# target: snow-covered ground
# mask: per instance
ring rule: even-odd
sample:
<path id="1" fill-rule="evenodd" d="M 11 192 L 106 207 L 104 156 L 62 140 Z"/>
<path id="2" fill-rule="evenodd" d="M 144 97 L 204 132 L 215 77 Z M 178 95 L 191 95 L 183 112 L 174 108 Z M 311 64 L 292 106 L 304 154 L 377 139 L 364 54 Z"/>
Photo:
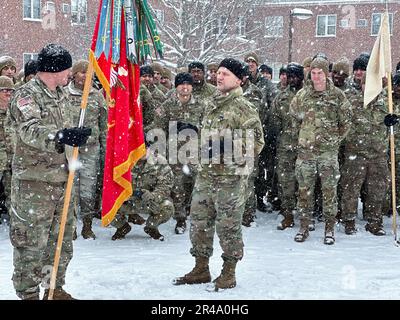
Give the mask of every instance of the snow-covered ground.
<path id="1" fill-rule="evenodd" d="M 159 229 L 165 236 L 165 242 L 153 240 L 143 232 L 142 226 L 134 226 L 124 241 L 110 241 L 115 229 L 111 228 L 101 228 L 99 220 L 94 219 L 94 230 L 97 236 L 96 240 L 84 240 L 79 236 L 74 243 L 74 256 L 68 270 L 65 289 L 78 299 L 137 300 L 184 300 L 255 299 L 259 300 L 282 299 L 400 299 L 400 247 L 394 246 L 394 238 L 391 232 L 391 218 L 385 217 L 384 223 L 387 236 L 375 237 L 364 230 L 365 221 L 357 220 L 358 233 L 353 236 L 346 236 L 342 227 L 336 226 L 336 245 L 328 246 L 323 244 L 324 223 L 317 223 L 316 229 L 305 243 L 297 243 L 292 240 L 298 230 L 298 222 L 294 228 L 284 231 L 276 230 L 277 222 L 282 218 L 276 213 L 257 213 L 256 225 L 243 229 L 245 248 L 245 255 L 237 268 L 237 288 L 217 293 L 205 291 L 207 285 L 175 286 L 171 284 L 171 280 L 190 271 L 195 261 L 189 254 L 190 243 L 188 233 L 181 235 L 175 235 L 173 219 Z M 0 225 L 0 300 L 10 300 L 17 299 L 12 286 L 12 249 L 8 236 L 8 231 L 4 225 Z M 215 236 L 215 248 L 210 267 L 213 278 L 219 275 L 222 263 L 220 249 L 217 236 Z M 79 222 L 78 230 L 82 229 Z"/>

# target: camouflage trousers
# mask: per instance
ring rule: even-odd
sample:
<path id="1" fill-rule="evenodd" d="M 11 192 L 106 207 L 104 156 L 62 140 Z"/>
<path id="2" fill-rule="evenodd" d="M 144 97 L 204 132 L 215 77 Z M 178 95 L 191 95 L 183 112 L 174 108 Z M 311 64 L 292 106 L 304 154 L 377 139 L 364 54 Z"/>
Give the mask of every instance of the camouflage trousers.
<path id="1" fill-rule="evenodd" d="M 64 201 L 64 183 L 51 183 L 47 182 L 18 180 L 13 178 L 11 192 L 10 237 L 14 250 L 13 258 L 14 270 L 12 280 L 18 296 L 22 298 L 26 294 L 39 292 L 39 284 L 43 283 L 45 287 L 49 285 L 59 231 L 59 227 Z M 65 276 L 68 265 L 73 255 L 72 235 L 75 222 L 73 211 L 69 210 L 67 219 L 57 276 L 56 287 L 62 287 L 65 283 Z"/>
<path id="2" fill-rule="evenodd" d="M 11 199 L 11 170 L 5 170 L 0 173 L 0 180 L 3 186 L 3 194 L 1 195 L 0 196 L 4 202 L 4 204 L 8 211 L 10 209 Z"/>
<path id="3" fill-rule="evenodd" d="M 301 218 L 311 219 L 314 208 L 315 201 L 314 196 L 317 175 L 319 175 L 321 182 L 323 209 L 323 214 L 326 222 L 331 222 L 336 221 L 337 209 L 337 185 L 340 177 L 337 156 L 336 152 L 328 153 L 328 152 L 314 158 L 304 158 L 299 155 L 296 161 L 296 166 L 295 171 L 298 184 L 298 200 L 297 207 L 300 219 Z"/>
<path id="4" fill-rule="evenodd" d="M 191 255 L 195 257 L 210 257 L 213 253 L 213 242 L 215 229 L 219 238 L 220 245 L 223 251 L 222 258 L 229 261 L 237 261 L 242 259 L 243 255 L 243 245 L 241 224 L 246 200 L 245 194 L 245 190 L 247 186 L 247 176 L 213 176 L 199 173 L 196 180 L 194 188 L 191 206 L 191 219 L 190 236 L 192 247 L 190 250 Z"/>
<path id="5" fill-rule="evenodd" d="M 182 165 L 177 166 L 171 166 L 174 174 L 174 185 L 171 194 L 173 201 L 175 209 L 174 220 L 185 220 L 190 211 L 190 205 L 196 174 L 192 169 L 193 175 L 186 175 L 182 169 Z"/>
<path id="6" fill-rule="evenodd" d="M 127 221 L 127 215 L 138 214 L 142 213 L 150 215 L 146 221 L 146 226 L 151 227 L 157 227 L 162 224 L 167 222 L 174 214 L 174 206 L 171 198 L 157 199 L 148 205 L 143 202 L 145 201 L 137 200 L 131 198 L 122 205 L 111 224 L 113 227 L 119 228 L 123 226 Z"/>
<path id="7" fill-rule="evenodd" d="M 255 216 L 256 208 L 257 207 L 255 191 L 255 181 L 258 175 L 258 157 L 256 157 L 255 160 L 254 165 L 254 169 L 250 175 L 248 179 L 248 183 L 246 189 L 246 196 L 247 198 L 245 206 L 244 214 L 247 215 Z"/>
<path id="8" fill-rule="evenodd" d="M 342 176 L 340 182 L 342 195 L 341 196 L 341 201 L 342 215 L 343 219 L 348 221 L 356 219 L 357 213 L 358 199 L 360 196 L 361 190 L 364 184 L 364 210 L 365 218 L 370 222 L 382 223 L 382 207 L 387 188 L 389 184 L 388 166 L 386 157 L 383 157 L 371 160 L 361 156 L 357 156 L 354 160 L 350 160 L 347 155 L 341 171 Z"/>
<path id="9" fill-rule="evenodd" d="M 100 168 L 99 161 L 100 163 L 100 146 L 95 145 L 95 146 L 82 147 L 79 156 L 79 160 L 82 164 L 82 167 L 76 171 L 74 187 L 75 189 L 75 201 L 79 215 L 83 218 L 87 216 L 91 216 L 95 213 L 95 209 L 97 193 L 97 187 Z"/>
<path id="10" fill-rule="evenodd" d="M 295 167 L 297 155 L 297 152 L 288 150 L 278 149 L 277 155 L 278 155 L 277 173 L 279 186 L 279 199 L 281 199 L 281 213 L 284 215 L 291 214 L 296 207 L 297 191 L 297 183 L 295 171 Z"/>

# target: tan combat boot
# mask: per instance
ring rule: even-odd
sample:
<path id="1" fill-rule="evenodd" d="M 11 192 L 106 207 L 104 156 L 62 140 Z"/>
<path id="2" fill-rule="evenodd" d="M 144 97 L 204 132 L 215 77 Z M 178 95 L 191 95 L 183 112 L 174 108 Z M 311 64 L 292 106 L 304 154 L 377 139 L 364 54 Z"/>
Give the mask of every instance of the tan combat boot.
<path id="1" fill-rule="evenodd" d="M 207 257 L 196 257 L 195 263 L 195 267 L 188 273 L 181 277 L 176 278 L 173 280 L 173 284 L 175 285 L 192 284 L 198 284 L 207 283 L 211 281 L 211 275 L 209 269 L 209 258 Z"/>
<path id="2" fill-rule="evenodd" d="M 83 219 L 83 227 L 81 233 L 81 234 L 84 239 L 89 239 L 89 238 L 93 239 L 97 238 L 92 230 L 92 216 L 84 216 Z"/>
<path id="3" fill-rule="evenodd" d="M 224 261 L 220 276 L 217 277 L 213 282 L 214 284 L 213 291 L 217 291 L 236 287 L 236 283 L 235 272 L 237 261 Z"/>
<path id="4" fill-rule="evenodd" d="M 386 233 L 382 226 L 382 224 L 378 222 L 368 222 L 365 227 L 366 231 L 368 231 L 374 235 L 377 236 L 381 236 L 386 235 Z"/>
<path id="5" fill-rule="evenodd" d="M 292 228 L 294 225 L 294 217 L 292 213 L 284 213 L 284 219 L 278 224 L 277 229 L 280 230 L 284 230 L 287 228 Z"/>
<path id="6" fill-rule="evenodd" d="M 126 237 L 124 236 L 129 233 L 131 230 L 131 226 L 126 222 L 123 226 L 117 229 L 115 233 L 112 237 L 112 240 L 122 239 Z"/>
<path id="7" fill-rule="evenodd" d="M 324 244 L 329 245 L 333 245 L 335 242 L 334 234 L 334 230 L 335 222 L 333 221 L 327 221 L 325 224 L 325 231 Z"/>
<path id="8" fill-rule="evenodd" d="M 310 219 L 306 218 L 301 218 L 300 221 L 300 228 L 294 239 L 297 242 L 303 242 L 308 238 L 309 234 L 309 229 Z"/>
<path id="9" fill-rule="evenodd" d="M 61 288 L 55 288 L 53 294 L 53 300 L 78 300 L 74 298 L 68 293 Z M 43 298 L 43 300 L 48 300 L 49 292 L 51 290 L 47 289 L 46 288 Z"/>
<path id="10" fill-rule="evenodd" d="M 344 222 L 345 230 L 345 234 L 350 235 L 352 235 L 356 233 L 357 231 L 355 225 L 355 220 L 345 220 Z"/>

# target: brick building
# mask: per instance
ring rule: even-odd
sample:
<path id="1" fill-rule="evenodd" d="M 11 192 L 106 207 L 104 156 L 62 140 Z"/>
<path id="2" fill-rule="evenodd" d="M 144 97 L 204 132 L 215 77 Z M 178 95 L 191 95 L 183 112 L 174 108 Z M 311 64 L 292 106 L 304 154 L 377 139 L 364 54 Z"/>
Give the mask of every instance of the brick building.
<path id="1" fill-rule="evenodd" d="M 351 61 L 362 52 L 370 52 L 372 48 L 379 30 L 381 14 L 385 11 L 384 1 L 352 0 L 255 0 L 249 13 L 245 16 L 238 12 L 235 20 L 231 21 L 232 26 L 229 32 L 238 32 L 241 37 L 248 38 L 247 30 L 259 30 L 256 35 L 252 34 L 253 39 L 257 44 L 254 48 L 261 48 L 263 43 L 268 40 L 275 39 L 265 50 L 256 50 L 262 61 L 267 63 L 273 67 L 275 79 L 278 75 L 278 71 L 282 64 L 287 64 L 289 47 L 289 24 L 291 11 L 296 8 L 302 8 L 312 11 L 312 17 L 306 20 L 301 20 L 293 16 L 292 33 L 292 61 L 302 62 L 307 56 L 312 56 L 318 52 L 325 52 L 331 61 L 335 61 L 344 55 Z M 394 35 L 400 34 L 400 18 L 399 14 L 400 0 L 389 1 L 388 6 L 391 34 Z M 393 66 L 400 60 L 400 37 L 391 36 Z M 157 16 L 165 21 L 169 16 L 167 8 L 163 8 L 156 0 L 149 0 L 155 10 Z M 223 17 L 222 11 L 220 16 L 217 20 Z M 217 25 L 221 23 L 217 21 Z"/>
<path id="2" fill-rule="evenodd" d="M 0 55 L 10 55 L 16 59 L 18 69 L 22 68 L 25 62 L 31 58 L 35 58 L 42 47 L 51 42 L 60 44 L 67 48 L 71 53 L 74 59 L 87 58 L 98 10 L 99 0 L 54 0 L 50 1 L 38 0 L 9 0 L 1 2 L 0 7 Z"/>
<path id="3" fill-rule="evenodd" d="M 293 16 L 292 60 L 300 62 L 306 57 L 319 52 L 325 52 L 332 62 L 344 56 L 352 60 L 361 52 L 371 50 L 379 29 L 381 13 L 385 11 L 385 6 L 381 0 L 372 1 L 368 0 L 254 0 L 248 13 L 237 12 L 227 32 L 234 33 L 241 39 L 249 40 L 249 50 L 256 50 L 262 60 L 273 67 L 277 77 L 277 71 L 288 59 L 289 25 L 291 10 L 301 8 L 312 11 L 313 16 L 306 20 L 300 20 Z M 24 61 L 35 56 L 44 45 L 50 42 L 60 43 L 70 50 L 75 59 L 87 57 L 98 9 L 99 0 L 6 0 L 0 4 L 0 55 L 12 55 L 17 61 L 18 67 L 22 68 Z M 392 34 L 400 34 L 399 0 L 388 0 Z M 167 24 L 171 24 L 169 11 L 156 0 L 147 0 L 155 10 L 156 16 Z M 392 36 L 392 57 L 394 66 L 400 59 L 400 38 Z M 216 28 L 223 25 L 224 11 L 216 19 L 215 24 Z M 164 28 L 160 28 L 162 41 L 166 40 L 162 35 Z M 165 59 L 174 63 L 170 56 Z M 220 4 L 227 0 L 220 0 Z"/>

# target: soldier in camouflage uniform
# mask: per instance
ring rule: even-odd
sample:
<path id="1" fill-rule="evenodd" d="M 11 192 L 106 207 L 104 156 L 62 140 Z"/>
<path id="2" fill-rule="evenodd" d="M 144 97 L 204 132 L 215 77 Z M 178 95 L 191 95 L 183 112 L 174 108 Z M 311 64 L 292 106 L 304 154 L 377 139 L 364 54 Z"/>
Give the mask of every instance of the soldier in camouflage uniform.
<path id="1" fill-rule="evenodd" d="M 13 284 L 18 296 L 22 299 L 39 300 L 39 284 L 49 278 L 53 263 L 64 200 L 64 191 L 68 175 L 65 145 L 82 146 L 86 141 L 91 131 L 84 128 L 62 129 L 72 127 L 71 107 L 67 94 L 63 88 L 67 83 L 72 61 L 70 54 L 60 46 L 51 44 L 44 47 L 38 55 L 38 76 L 16 91 L 10 106 L 10 116 L 15 147 L 15 152 L 12 162 L 12 174 L 10 236 L 14 251 L 14 263 Z M 74 222 L 74 216 L 72 210 L 68 213 L 53 299 L 73 299 L 62 288 L 65 282 L 65 274 L 73 252 L 72 238 Z M 45 296 L 49 293 L 46 289 Z"/>
<path id="2" fill-rule="evenodd" d="M 387 106 L 382 94 L 364 108 L 364 79 L 361 81 L 362 91 L 357 94 L 352 96 L 349 100 L 353 108 L 354 115 L 352 121 L 352 126 L 344 142 L 344 163 L 341 169 L 341 179 L 340 181 L 342 193 L 341 197 L 342 217 L 345 227 L 345 233 L 349 235 L 356 233 L 355 220 L 357 213 L 358 199 L 364 184 L 364 199 L 365 215 L 368 221 L 367 225 L 365 226 L 366 230 L 377 236 L 385 235 L 382 225 L 382 206 L 387 188 L 388 184 L 388 172 L 387 143 L 388 139 L 386 127 L 382 124 L 382 120 L 387 114 Z"/>
<path id="3" fill-rule="evenodd" d="M 242 226 L 250 227 L 252 222 L 254 221 L 257 204 L 255 194 L 255 180 L 258 175 L 258 154 L 255 158 L 255 164 L 253 172 L 250 174 L 248 184 L 246 191 L 248 197 L 246 202 L 245 209 L 242 221 Z M 263 95 L 261 90 L 255 85 L 250 82 L 249 78 L 250 74 L 248 66 L 246 64 L 244 71 L 245 76 L 243 77 L 241 86 L 243 91 L 243 97 L 247 99 L 256 109 L 258 113 L 263 106 Z"/>
<path id="4" fill-rule="evenodd" d="M 348 59 L 343 57 L 333 64 L 332 71 L 332 80 L 335 86 L 345 92 L 348 87 L 348 78 L 350 74 L 350 67 Z"/>
<path id="5" fill-rule="evenodd" d="M 16 89 L 26 83 L 36 75 L 37 71 L 37 61 L 35 60 L 30 60 L 25 63 L 23 71 L 23 75 L 20 81 L 17 82 L 15 86 Z"/>
<path id="6" fill-rule="evenodd" d="M 345 92 L 346 96 L 356 96 L 362 94 L 362 89 L 361 82 L 366 73 L 367 66 L 369 61 L 369 54 L 365 53 L 361 53 L 359 57 L 356 58 L 353 62 L 353 76 L 348 79 L 347 84 L 347 88 Z M 363 218 L 366 218 L 364 213 L 365 209 L 364 201 L 365 199 L 365 186 L 363 185 L 361 190 L 360 199 L 362 203 Z"/>
<path id="7" fill-rule="evenodd" d="M 156 62 L 155 62 L 150 65 L 153 70 L 154 74 L 154 80 L 153 82 L 154 86 L 158 88 L 165 96 L 169 90 L 165 86 L 161 84 L 161 80 L 164 69 L 162 65 Z"/>
<path id="8" fill-rule="evenodd" d="M 147 234 L 149 234 L 153 239 L 163 241 L 164 237 L 158 230 L 159 225 L 167 222 L 174 213 L 174 206 L 171 196 L 171 192 L 174 182 L 174 177 L 171 169 L 166 160 L 159 155 L 155 156 L 149 147 L 146 156 L 139 160 L 137 164 L 132 169 L 132 178 L 133 194 L 129 200 L 125 202 L 119 210 L 115 218 L 112 222 L 112 226 L 117 228 L 116 233 L 112 236 L 112 240 L 123 239 L 125 235 L 131 231 L 131 227 L 128 222 L 129 221 L 138 224 L 143 224 L 144 220 L 138 213 L 149 214 L 144 230 Z M 139 220 L 143 220 L 142 223 L 138 223 Z M 131 218 L 127 221 L 126 216 Z"/>
<path id="9" fill-rule="evenodd" d="M 265 64 L 261 64 L 258 69 L 262 77 L 268 78 L 267 79 L 272 81 L 273 73 L 273 69 L 267 65 Z"/>
<path id="10" fill-rule="evenodd" d="M 170 153 L 169 158 L 178 156 L 176 163 L 170 163 L 172 169 L 175 177 L 175 184 L 172 191 L 172 196 L 174 201 L 176 226 L 174 231 L 178 234 L 182 234 L 186 229 L 186 220 L 190 210 L 190 202 L 196 176 L 199 154 L 190 155 L 190 157 L 184 156 L 180 153 L 182 146 L 187 146 L 188 141 L 178 139 L 178 135 L 182 137 L 186 136 L 181 131 L 186 129 L 193 130 L 185 132 L 190 136 L 193 135 L 194 139 L 198 140 L 197 132 L 201 126 L 201 122 L 207 105 L 211 103 L 209 100 L 198 100 L 192 95 L 193 83 L 193 76 L 189 73 L 178 73 L 175 79 L 175 88 L 174 92 L 171 96 L 162 106 L 162 112 L 163 116 L 159 118 L 157 127 L 163 129 L 165 133 L 169 133 L 168 139 L 171 141 L 168 145 L 177 147 L 168 149 Z M 172 131 L 169 132 L 170 125 Z"/>
<path id="11" fill-rule="evenodd" d="M 274 125 L 270 120 L 270 112 L 272 104 L 277 92 L 276 88 L 269 79 L 262 77 L 257 68 L 259 64 L 259 59 L 257 53 L 251 52 L 244 57 L 244 61 L 249 65 L 249 69 L 251 74 L 249 78 L 251 82 L 260 88 L 263 93 L 263 106 L 259 111 L 259 116 L 263 126 L 265 141 L 265 146 L 259 157 L 258 166 L 258 176 L 255 181 L 257 202 L 257 208 L 261 211 L 267 211 L 264 201 L 264 197 L 267 193 L 267 200 L 273 207 L 273 209 L 278 210 L 279 206 L 277 179 L 275 170 L 276 164 L 276 142 L 277 130 Z"/>
<path id="12" fill-rule="evenodd" d="M 75 192 L 75 200 L 83 222 L 83 227 L 81 233 L 84 239 L 90 238 L 95 239 L 95 235 L 92 230 L 92 222 L 95 211 L 95 207 L 98 179 L 102 177 L 101 170 L 101 160 L 104 159 L 106 142 L 107 124 L 107 110 L 105 100 L 103 96 L 97 89 L 91 88 L 89 93 L 84 122 L 84 124 L 92 129 L 92 134 L 84 148 L 79 150 L 79 160 L 82 164 L 82 168 L 77 170 L 76 179 L 74 184 Z M 71 101 L 73 118 L 73 124 L 77 125 L 79 122 L 83 91 L 86 78 L 86 73 L 89 63 L 87 60 L 79 60 L 73 65 L 72 72 L 73 80 L 69 83 L 68 88 L 69 97 Z"/>
<path id="13" fill-rule="evenodd" d="M 4 76 L 0 76 L 0 151 L 0 179 L 2 194 L 0 194 L 1 200 L 1 204 L 0 208 L 1 212 L 0 219 L 1 217 L 0 223 L 5 220 L 9 220 L 10 199 L 11 187 L 11 170 L 12 148 L 12 143 L 8 130 L 7 112 L 8 112 L 11 97 L 14 91 L 14 85 L 12 80 L 8 77 Z"/>
<path id="14" fill-rule="evenodd" d="M 157 104 L 155 100 L 153 98 L 150 92 L 145 85 L 141 83 L 140 86 L 140 98 L 142 106 L 142 111 L 143 125 L 145 133 L 154 128 L 154 120 L 156 117 L 156 112 Z M 157 111 L 160 113 L 161 108 Z"/>
<path id="15" fill-rule="evenodd" d="M 335 86 L 343 91 L 348 99 L 349 100 L 355 94 L 357 94 L 355 89 L 349 85 L 350 65 L 348 59 L 343 57 L 333 64 L 332 71 L 332 80 Z M 341 222 L 341 195 L 342 193 L 340 181 L 339 181 L 337 193 L 338 203 L 338 211 L 337 220 Z M 339 166 L 340 172 L 344 162 L 344 140 L 339 148 L 338 159 Z"/>
<path id="16" fill-rule="evenodd" d="M 337 210 L 337 200 L 336 195 L 337 184 L 340 176 L 337 158 L 339 145 L 346 135 L 349 129 L 351 121 L 351 107 L 343 92 L 334 86 L 328 78 L 328 63 L 325 59 L 317 57 L 311 64 L 311 82 L 298 92 L 291 102 L 289 113 L 294 117 L 294 122 L 299 129 L 298 151 L 295 170 L 298 183 L 299 193 L 297 208 L 300 214 L 300 229 L 295 237 L 295 241 L 302 242 L 306 240 L 309 234 L 309 226 L 314 204 L 314 191 L 317 174 L 321 179 L 323 202 L 323 212 L 325 220 L 325 231 L 324 244 L 334 244 L 334 227 Z"/>
<path id="17" fill-rule="evenodd" d="M 216 63 L 209 63 L 207 66 L 207 82 L 215 86 L 217 85 L 217 78 L 218 64 Z"/>
<path id="18" fill-rule="evenodd" d="M 286 68 L 288 83 L 288 87 L 283 91 L 278 94 L 274 101 L 274 105 L 271 112 L 273 121 L 279 130 L 279 134 L 277 138 L 277 173 L 279 185 L 279 197 L 282 201 L 280 213 L 284 218 L 277 227 L 278 231 L 294 226 L 294 211 L 296 207 L 297 189 L 297 184 L 295 172 L 295 165 L 297 157 L 297 153 L 298 133 L 297 128 L 293 123 L 292 117 L 289 113 L 290 103 L 299 90 L 303 87 L 304 71 L 302 66 L 296 63 L 290 63 Z"/>
<path id="19" fill-rule="evenodd" d="M 188 72 L 191 73 L 194 81 L 193 86 L 193 95 L 196 99 L 200 100 L 207 99 L 211 97 L 215 94 L 217 89 L 214 85 L 210 84 L 205 81 L 205 68 L 203 63 L 197 61 L 191 62 L 188 66 Z"/>
<path id="20" fill-rule="evenodd" d="M 155 114 L 156 115 L 161 116 L 161 105 L 165 102 L 166 98 L 165 94 L 154 84 L 154 72 L 152 68 L 147 65 L 145 66 L 140 67 L 140 76 L 141 84 L 143 84 L 150 93 L 153 101 L 153 102 L 148 104 L 152 106 L 152 110 Z M 150 100 L 147 97 L 146 100 Z M 141 93 L 141 97 L 142 99 L 142 95 Z"/>
<path id="21" fill-rule="evenodd" d="M 246 198 L 245 193 L 248 177 L 252 170 L 251 166 L 255 164 L 252 156 L 251 163 L 233 160 L 228 156 L 232 143 L 242 151 L 247 147 L 251 153 L 258 154 L 261 150 L 264 143 L 261 123 L 258 115 L 253 106 L 242 96 L 243 92 L 240 86 L 243 76 L 243 64 L 235 59 L 227 58 L 222 61 L 219 66 L 217 83 L 220 94 L 214 100 L 215 104 L 204 115 L 202 126 L 202 145 L 206 147 L 207 160 L 202 157 L 194 189 L 191 206 L 191 220 L 190 237 L 192 244 L 190 252 L 195 258 L 196 264 L 192 271 L 181 277 L 174 279 L 174 285 L 202 283 L 210 282 L 209 259 L 213 252 L 213 237 L 216 229 L 223 252 L 223 268 L 219 277 L 214 280 L 210 290 L 216 290 L 236 287 L 235 271 L 237 262 L 243 258 L 243 244 L 241 228 L 241 224 Z M 228 130 L 251 130 L 254 135 L 254 143 L 250 143 L 247 139 L 238 140 L 230 135 L 221 137 Z M 210 136 L 209 131 L 214 130 L 219 133 Z"/>
<path id="22" fill-rule="evenodd" d="M 287 79 L 287 65 L 286 67 L 285 65 L 281 67 L 279 71 L 279 82 L 276 87 L 279 92 L 282 91 L 284 91 L 287 87 L 288 86 Z"/>
<path id="23" fill-rule="evenodd" d="M 310 70 L 310 66 L 313 59 L 312 57 L 307 57 L 303 60 L 302 64 L 304 69 L 304 79 L 308 79 L 308 74 Z"/>
<path id="24" fill-rule="evenodd" d="M 163 67 L 161 75 L 160 84 L 164 86 L 167 90 L 166 89 L 166 94 L 168 97 L 169 91 L 173 88 L 172 81 L 172 73 L 167 67 Z"/>
<path id="25" fill-rule="evenodd" d="M 13 83 L 17 82 L 16 81 L 15 76 L 16 78 L 16 62 L 12 57 L 8 56 L 3 56 L 1 57 L 0 58 L 0 76 L 6 76 L 13 80 Z"/>

